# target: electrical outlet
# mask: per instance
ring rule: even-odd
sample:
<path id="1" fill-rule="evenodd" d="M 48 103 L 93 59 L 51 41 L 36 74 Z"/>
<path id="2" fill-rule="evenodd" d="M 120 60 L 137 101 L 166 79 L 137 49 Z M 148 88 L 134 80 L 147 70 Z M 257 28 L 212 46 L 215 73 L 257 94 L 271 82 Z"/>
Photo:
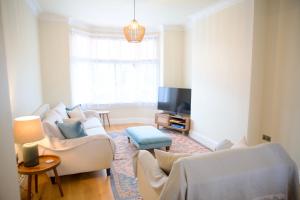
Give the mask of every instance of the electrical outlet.
<path id="1" fill-rule="evenodd" d="M 262 139 L 266 141 L 271 142 L 271 137 L 267 135 L 263 134 L 262 137 Z"/>

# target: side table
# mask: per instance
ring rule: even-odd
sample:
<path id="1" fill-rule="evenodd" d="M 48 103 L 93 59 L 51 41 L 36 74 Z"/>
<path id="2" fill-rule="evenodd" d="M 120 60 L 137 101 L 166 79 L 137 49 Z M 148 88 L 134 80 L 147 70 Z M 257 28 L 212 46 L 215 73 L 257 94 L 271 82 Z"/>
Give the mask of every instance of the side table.
<path id="1" fill-rule="evenodd" d="M 99 116 L 103 123 L 104 128 L 105 126 L 105 119 L 106 117 L 109 126 L 110 128 L 110 124 L 109 115 L 110 111 L 106 110 L 99 110 L 95 111 L 99 114 Z"/>
<path id="2" fill-rule="evenodd" d="M 48 171 L 53 170 L 54 174 L 55 174 L 55 178 L 58 185 L 61 196 L 63 197 L 63 192 L 61 184 L 60 178 L 58 175 L 56 168 L 60 163 L 61 161 L 59 157 L 54 155 L 42 155 L 40 156 L 39 157 L 39 163 L 37 166 L 31 167 L 25 167 L 23 162 L 19 163 L 18 168 L 18 172 L 21 174 L 28 175 L 28 186 L 27 199 L 30 200 L 31 198 L 31 188 L 32 176 L 34 176 L 35 182 L 35 191 L 37 194 L 38 190 L 38 175 L 41 174 L 42 174 Z M 49 160 L 54 160 L 50 163 L 47 163 L 46 161 Z"/>

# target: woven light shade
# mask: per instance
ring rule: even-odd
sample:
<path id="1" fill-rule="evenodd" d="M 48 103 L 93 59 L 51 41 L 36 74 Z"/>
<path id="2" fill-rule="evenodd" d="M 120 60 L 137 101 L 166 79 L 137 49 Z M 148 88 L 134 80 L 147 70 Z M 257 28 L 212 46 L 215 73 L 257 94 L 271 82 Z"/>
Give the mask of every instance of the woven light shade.
<path id="1" fill-rule="evenodd" d="M 135 20 L 132 20 L 130 24 L 124 27 L 123 30 L 125 37 L 126 38 L 128 42 L 133 42 L 137 43 L 142 41 L 145 33 L 145 28 L 141 25 L 134 19 Z"/>
<path id="2" fill-rule="evenodd" d="M 134 1 L 134 12 L 133 19 L 130 24 L 124 27 L 123 30 L 125 37 L 126 38 L 128 42 L 134 43 L 138 43 L 142 41 L 145 34 L 145 28 L 136 21 L 135 16 L 135 0 Z"/>

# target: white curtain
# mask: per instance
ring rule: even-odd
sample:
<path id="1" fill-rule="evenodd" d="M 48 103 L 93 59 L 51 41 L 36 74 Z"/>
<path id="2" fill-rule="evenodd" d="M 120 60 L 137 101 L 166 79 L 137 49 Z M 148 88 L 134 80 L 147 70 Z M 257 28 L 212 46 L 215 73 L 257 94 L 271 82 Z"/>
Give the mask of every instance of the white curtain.
<path id="1" fill-rule="evenodd" d="M 157 93 L 159 73 L 158 40 L 158 36 L 145 37 L 141 43 L 129 43 L 121 36 L 103 36 L 72 30 L 71 35 L 71 72 L 72 98 L 73 104 L 124 104 L 131 103 L 155 103 L 157 100 Z"/>

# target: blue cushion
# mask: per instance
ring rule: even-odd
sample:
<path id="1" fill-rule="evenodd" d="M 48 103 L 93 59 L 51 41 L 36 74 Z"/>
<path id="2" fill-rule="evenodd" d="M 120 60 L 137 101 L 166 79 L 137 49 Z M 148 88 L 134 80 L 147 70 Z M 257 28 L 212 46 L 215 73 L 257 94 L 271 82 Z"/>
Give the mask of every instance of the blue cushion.
<path id="1" fill-rule="evenodd" d="M 66 139 L 76 138 L 81 137 L 87 136 L 87 135 L 85 131 L 81 122 L 79 121 L 75 121 L 77 122 L 66 122 L 62 123 L 60 122 L 56 122 L 56 123 L 62 134 Z"/>
<path id="2" fill-rule="evenodd" d="M 127 135 L 134 141 L 132 141 L 135 145 L 141 149 L 159 148 L 162 147 L 166 146 L 170 146 L 172 142 L 171 138 L 157 129 L 151 126 L 140 126 L 136 127 L 131 127 L 126 129 Z"/>

